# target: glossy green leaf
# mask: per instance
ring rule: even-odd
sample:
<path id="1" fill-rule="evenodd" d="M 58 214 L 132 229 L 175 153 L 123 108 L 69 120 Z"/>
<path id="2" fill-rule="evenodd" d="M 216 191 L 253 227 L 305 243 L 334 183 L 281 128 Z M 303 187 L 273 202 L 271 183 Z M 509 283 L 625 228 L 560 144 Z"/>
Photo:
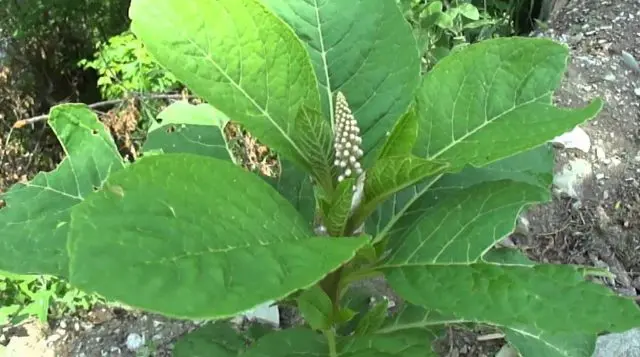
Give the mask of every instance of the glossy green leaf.
<path id="1" fill-rule="evenodd" d="M 292 27 L 300 39 L 305 43 L 315 69 L 325 115 L 334 122 L 333 94 L 339 90 L 345 94 L 363 135 L 363 149 L 366 155 L 382 142 L 397 119 L 407 110 L 419 81 L 420 61 L 417 45 L 409 25 L 404 19 L 394 0 L 358 0 L 346 2 L 342 0 L 262 0 Z"/>
<path id="2" fill-rule="evenodd" d="M 173 349 L 173 356 L 178 357 L 208 357 L 212 356 L 219 357 L 235 357 L 245 350 L 249 341 L 228 323 L 224 322 L 217 322 L 208 324 L 193 331 L 180 338 Z"/>
<path id="3" fill-rule="evenodd" d="M 546 39 L 514 37 L 487 40 L 472 45 L 443 59 L 424 78 L 417 96 L 417 110 L 420 116 L 420 135 L 414 151 L 418 156 L 450 162 L 452 168 L 462 168 L 468 164 L 479 167 L 536 147 L 596 116 L 602 107 L 602 100 L 598 99 L 582 109 L 567 109 L 555 107 L 552 103 L 552 94 L 559 85 L 565 71 L 568 57 L 568 47 Z"/>
<path id="4" fill-rule="evenodd" d="M 146 140 L 142 150 L 146 152 L 160 150 L 165 153 L 190 153 L 222 159 L 228 159 L 233 160 L 233 156 L 229 151 L 223 131 L 229 119 L 209 104 L 202 104 L 194 105 L 184 101 L 179 101 L 173 103 L 164 109 L 152 123 L 148 131 Z"/>
<path id="5" fill-rule="evenodd" d="M 17 183 L 0 196 L 7 204 L 0 212 L 0 270 L 23 274 L 49 274 L 64 277 L 68 275 L 67 235 L 69 227 L 70 209 L 81 201 L 94 190 L 99 189 L 110 174 L 125 166 L 109 132 L 90 109 L 80 104 L 63 104 L 51 108 L 48 124 L 52 129 L 60 142 L 65 153 L 65 157 L 56 169 L 50 172 L 42 172 L 26 183 Z"/>
<path id="6" fill-rule="evenodd" d="M 309 287 L 353 257 L 358 249 L 367 243 L 368 237 L 334 238 L 315 237 L 303 218 L 286 200 L 264 181 L 230 162 L 191 154 L 167 154 L 144 158 L 122 171 L 110 176 L 103 190 L 90 196 L 73 210 L 70 237 L 71 268 L 70 280 L 72 284 L 139 308 L 172 316 L 194 318 L 221 318 L 235 315 L 266 301 L 280 299 L 299 289 Z M 104 239 L 104 232 L 109 232 L 109 239 Z"/>
<path id="7" fill-rule="evenodd" d="M 418 131 L 419 127 L 418 122 L 418 116 L 413 105 L 407 113 L 406 113 L 397 121 L 388 137 L 382 147 L 378 156 L 378 160 L 385 158 L 399 156 L 406 156 L 410 155 L 418 137 Z"/>
<path id="8" fill-rule="evenodd" d="M 330 155 L 312 150 L 330 140 L 332 134 L 330 128 L 321 117 L 300 115 L 305 110 L 320 110 L 320 101 L 315 75 L 307 52 L 292 30 L 257 0 L 194 0 L 186 3 L 170 0 L 133 0 L 130 9 L 132 30 L 154 57 L 192 91 L 222 112 L 232 120 L 239 122 L 266 145 L 308 172 L 313 172 L 321 182 L 327 181 L 323 174 L 331 163 L 317 164 L 317 160 Z M 317 121 L 310 124 L 307 120 Z"/>
<path id="9" fill-rule="evenodd" d="M 565 265 L 541 265 L 533 266 L 503 265 L 476 262 L 465 264 L 426 264 L 398 265 L 385 271 L 390 284 L 398 294 L 409 302 L 446 315 L 452 315 L 463 321 L 487 323 L 505 327 L 536 326 L 539 330 L 555 334 L 568 333 L 594 334 L 606 331 L 620 331 L 636 327 L 640 317 L 640 310 L 634 300 L 617 296 L 607 287 L 586 281 L 579 268 Z"/>
<path id="10" fill-rule="evenodd" d="M 315 285 L 305 291 L 297 298 L 298 307 L 304 319 L 313 329 L 320 330 L 324 330 L 331 327 L 333 318 L 333 305 L 331 300 L 322 289 L 317 285 Z"/>

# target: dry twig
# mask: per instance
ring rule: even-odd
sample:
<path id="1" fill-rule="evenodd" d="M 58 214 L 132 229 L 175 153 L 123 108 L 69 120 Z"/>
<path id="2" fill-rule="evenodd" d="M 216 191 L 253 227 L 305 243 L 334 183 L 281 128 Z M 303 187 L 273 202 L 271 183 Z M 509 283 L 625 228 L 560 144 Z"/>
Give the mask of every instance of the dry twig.
<path id="1" fill-rule="evenodd" d="M 141 93 L 133 95 L 136 99 L 142 98 L 147 99 L 184 99 L 193 98 L 193 96 L 189 96 L 181 94 L 144 94 Z M 33 124 L 37 122 L 47 120 L 50 115 L 47 114 L 37 116 L 25 119 L 18 120 L 13 124 L 13 128 L 21 128 L 27 125 Z M 111 100 L 103 101 L 86 105 L 92 109 L 116 105 L 126 101 L 130 98 L 122 98 L 124 99 Z"/>

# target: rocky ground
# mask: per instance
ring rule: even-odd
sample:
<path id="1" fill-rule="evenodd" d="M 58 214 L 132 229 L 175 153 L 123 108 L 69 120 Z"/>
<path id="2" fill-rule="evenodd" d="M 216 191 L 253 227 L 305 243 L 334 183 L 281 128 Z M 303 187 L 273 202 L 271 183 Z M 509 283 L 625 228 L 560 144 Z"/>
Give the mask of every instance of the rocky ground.
<path id="1" fill-rule="evenodd" d="M 553 12 L 549 29 L 538 35 L 551 37 L 568 44 L 572 50 L 572 58 L 566 78 L 557 96 L 558 105 L 578 107 L 599 96 L 606 100 L 606 106 L 598 118 L 558 139 L 556 193 L 553 202 L 531 209 L 523 219 L 524 231 L 511 240 L 536 260 L 546 262 L 584 264 L 608 268 L 617 278 L 606 283 L 621 294 L 637 297 L 640 293 L 640 68 L 635 60 L 640 58 L 640 0 L 601 1 L 597 0 L 559 0 Z M 63 357 L 124 356 L 170 356 L 172 344 L 176 337 L 196 327 L 197 323 L 172 320 L 125 309 L 99 306 L 90 312 L 53 322 L 48 326 L 31 323 L 3 329 L 0 335 L 0 344 L 7 345 L 6 357 L 51 356 Z M 438 345 L 442 355 L 450 357 L 465 356 L 473 357 L 494 356 L 505 343 L 501 336 L 490 330 L 472 331 L 455 329 Z M 633 331 L 626 334 L 606 336 L 599 339 L 597 357 L 640 356 L 640 333 Z M 510 352 L 503 349 L 500 356 L 510 356 Z"/>

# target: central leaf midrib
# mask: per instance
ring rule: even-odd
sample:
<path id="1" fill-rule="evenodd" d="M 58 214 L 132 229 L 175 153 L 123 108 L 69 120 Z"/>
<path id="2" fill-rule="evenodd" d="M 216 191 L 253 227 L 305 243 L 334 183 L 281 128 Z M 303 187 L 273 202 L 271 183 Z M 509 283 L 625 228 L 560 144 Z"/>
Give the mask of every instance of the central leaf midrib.
<path id="1" fill-rule="evenodd" d="M 327 61 L 323 33 L 320 20 L 320 13 L 318 4 L 318 0 L 314 0 L 314 6 L 316 17 L 316 21 L 317 25 L 316 27 L 318 32 L 320 49 L 319 48 L 320 55 L 322 62 L 322 66 L 325 78 L 325 86 L 328 98 L 330 122 L 333 130 L 334 124 L 334 114 L 332 93 Z"/>

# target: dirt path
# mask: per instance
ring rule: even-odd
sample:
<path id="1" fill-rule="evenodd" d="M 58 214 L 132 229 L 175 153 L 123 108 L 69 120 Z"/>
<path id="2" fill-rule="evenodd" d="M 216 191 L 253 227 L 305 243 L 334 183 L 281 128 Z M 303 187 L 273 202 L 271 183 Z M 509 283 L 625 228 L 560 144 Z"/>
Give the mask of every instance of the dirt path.
<path id="1" fill-rule="evenodd" d="M 553 36 L 568 43 L 572 50 L 572 58 L 565 81 L 556 98 L 560 106 L 582 106 L 595 97 L 602 97 L 606 102 L 604 109 L 596 119 L 582 126 L 590 142 L 588 151 L 572 148 L 558 149 L 557 165 L 559 176 L 557 180 L 558 186 L 565 194 L 560 194 L 551 204 L 536 208 L 529 217 L 531 233 L 528 239 L 519 240 L 532 255 L 542 261 L 584 264 L 609 267 L 617 276 L 614 287 L 621 293 L 636 296 L 640 285 L 640 68 L 634 68 L 631 57 L 640 59 L 640 0 L 607 1 L 587 0 L 572 0 L 554 16 Z M 573 199 L 566 198 L 566 191 L 558 180 L 571 167 L 576 178 L 575 193 Z M 572 135 L 575 142 L 580 140 L 580 135 Z"/>

